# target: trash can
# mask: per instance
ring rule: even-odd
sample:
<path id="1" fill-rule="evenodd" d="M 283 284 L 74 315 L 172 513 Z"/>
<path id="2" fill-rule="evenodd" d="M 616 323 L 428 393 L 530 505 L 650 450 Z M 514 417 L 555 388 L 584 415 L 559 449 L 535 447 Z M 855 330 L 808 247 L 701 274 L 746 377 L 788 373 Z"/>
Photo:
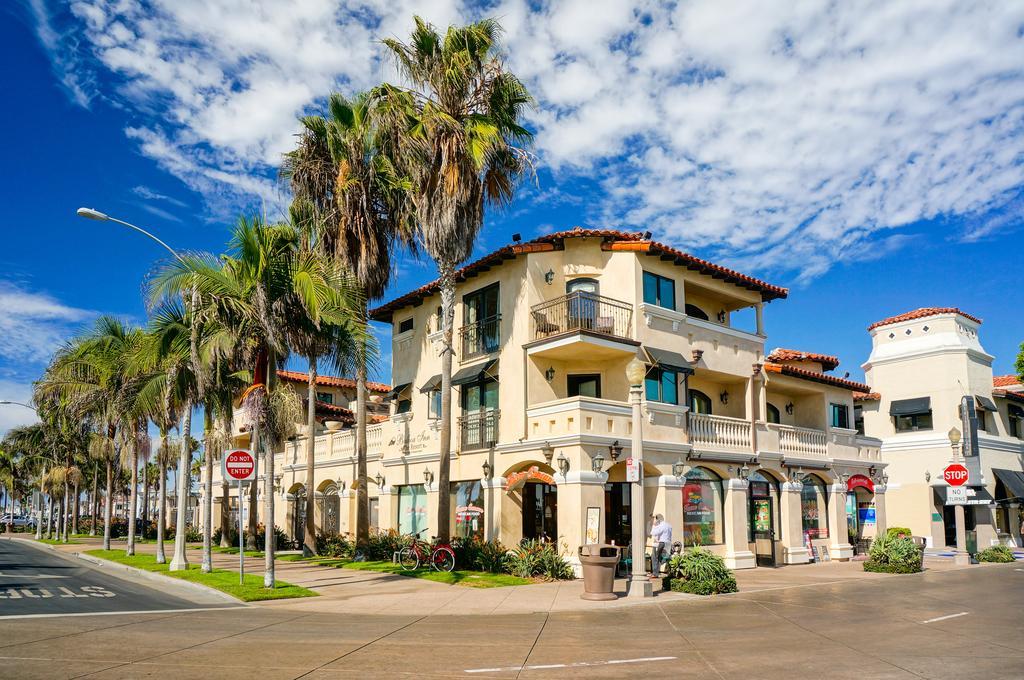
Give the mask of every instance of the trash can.
<path id="1" fill-rule="evenodd" d="M 580 598 L 587 600 L 613 600 L 618 598 L 613 591 L 616 566 L 619 560 L 619 548 L 613 545 L 590 544 L 579 547 L 579 555 L 583 570 L 584 586 L 584 592 Z"/>

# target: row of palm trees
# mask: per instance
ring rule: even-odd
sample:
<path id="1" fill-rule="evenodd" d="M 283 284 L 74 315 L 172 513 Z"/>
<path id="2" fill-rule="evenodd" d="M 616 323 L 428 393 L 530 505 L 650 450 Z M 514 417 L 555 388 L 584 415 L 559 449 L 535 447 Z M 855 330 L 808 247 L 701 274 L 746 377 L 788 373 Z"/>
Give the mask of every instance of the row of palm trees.
<path id="1" fill-rule="evenodd" d="M 449 29 L 443 36 L 417 16 L 410 41 L 384 40 L 405 82 L 386 83 L 350 98 L 331 93 L 325 115 L 305 116 L 295 149 L 285 155 L 280 175 L 294 196 L 286 221 L 270 224 L 259 218 L 241 218 L 234 227 L 226 254 L 182 253 L 156 270 L 146 283 L 150 320 L 145 328 L 133 328 L 109 317 L 59 351 L 34 390 L 52 470 L 62 469 L 65 498 L 76 454 L 101 466 L 105 472 L 105 547 L 109 547 L 112 486 L 118 460 L 131 474 L 131 509 L 136 508 L 139 462 L 148 458 L 150 424 L 159 433 L 157 559 L 163 562 L 165 471 L 177 454 L 177 504 L 188 502 L 191 456 L 200 446 L 192 437 L 192 411 L 201 407 L 203 415 L 203 570 L 210 570 L 213 460 L 231 443 L 232 422 L 239 418 L 249 430 L 251 447 L 263 459 L 264 517 L 274 518 L 274 451 L 305 415 L 306 489 L 314 489 L 315 382 L 320 363 L 356 373 L 357 542 L 369 535 L 369 502 L 366 477 L 367 373 L 376 353 L 368 325 L 368 304 L 383 296 L 391 280 L 393 256 L 398 249 L 426 253 L 437 265 L 442 303 L 442 372 L 438 536 L 449 539 L 452 341 L 457 267 L 471 255 L 487 206 L 508 204 L 519 181 L 533 170 L 527 146 L 532 136 L 522 124 L 523 110 L 533 102 L 522 83 L 505 68 L 497 49 L 500 27 L 492 19 Z M 276 388 L 276 369 L 294 355 L 309 362 L 306 409 L 290 390 Z M 184 506 L 179 504 L 171 569 L 186 568 Z M 316 552 L 314 494 L 308 492 L 303 552 Z M 265 585 L 274 586 L 274 547 L 272 525 L 267 528 Z M 256 534 L 256 483 L 250 489 L 249 537 Z M 135 512 L 129 512 L 128 554 L 135 550 Z"/>

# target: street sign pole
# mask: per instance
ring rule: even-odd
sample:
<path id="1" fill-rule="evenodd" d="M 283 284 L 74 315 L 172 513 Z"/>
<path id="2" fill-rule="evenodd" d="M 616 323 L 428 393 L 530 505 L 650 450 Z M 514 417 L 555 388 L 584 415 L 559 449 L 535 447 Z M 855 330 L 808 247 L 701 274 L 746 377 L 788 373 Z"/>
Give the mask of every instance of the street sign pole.
<path id="1" fill-rule="evenodd" d="M 222 458 L 222 475 L 225 480 L 233 479 L 237 482 L 238 494 L 238 529 L 239 551 L 239 571 L 240 585 L 244 585 L 244 554 L 243 509 L 244 504 L 243 491 L 243 480 L 254 484 L 257 475 L 256 460 L 251 451 L 243 449 L 236 449 L 225 452 Z"/>
<path id="2" fill-rule="evenodd" d="M 238 523 L 239 549 L 239 563 L 240 585 L 244 585 L 244 551 L 242 527 L 242 512 L 241 512 L 243 500 L 242 481 L 238 480 L 238 487 L 239 502 Z"/>

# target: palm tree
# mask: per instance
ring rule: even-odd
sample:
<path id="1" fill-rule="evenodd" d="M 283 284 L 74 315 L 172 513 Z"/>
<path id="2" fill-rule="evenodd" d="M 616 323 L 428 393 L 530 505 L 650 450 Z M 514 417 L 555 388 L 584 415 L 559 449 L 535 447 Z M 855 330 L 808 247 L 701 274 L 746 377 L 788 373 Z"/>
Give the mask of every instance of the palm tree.
<path id="1" fill-rule="evenodd" d="M 409 44 L 393 39 L 384 40 L 410 88 L 381 85 L 383 107 L 402 171 L 410 177 L 419 242 L 437 265 L 442 306 L 442 384 L 438 510 L 438 539 L 449 540 L 450 528 L 451 383 L 456 267 L 470 256 L 483 221 L 485 205 L 503 206 L 512 200 L 517 183 L 533 169 L 532 159 L 525 149 L 533 137 L 522 125 L 523 109 L 532 104 L 532 98 L 518 78 L 506 70 L 498 52 L 499 23 L 487 19 L 462 27 L 450 27 L 443 38 L 427 23 L 418 17 Z"/>
<path id="2" fill-rule="evenodd" d="M 360 94 L 350 100 L 335 92 L 328 99 L 328 117 L 308 116 L 301 119 L 303 129 L 296 149 L 286 154 L 281 175 L 289 181 L 294 196 L 293 217 L 297 222 L 310 224 L 320 234 L 319 243 L 325 251 L 337 254 L 355 278 L 363 295 L 358 321 L 366 332 L 368 303 L 383 296 L 392 275 L 391 255 L 397 242 L 412 249 L 414 245 L 411 207 L 408 202 L 409 181 L 399 175 L 384 145 L 387 139 L 380 134 L 374 115 L 376 99 L 371 93 Z M 369 533 L 369 497 L 367 491 L 366 449 L 367 401 L 366 378 L 371 347 L 363 342 L 356 355 L 357 402 L 356 407 L 357 505 L 356 543 L 365 543 Z"/>

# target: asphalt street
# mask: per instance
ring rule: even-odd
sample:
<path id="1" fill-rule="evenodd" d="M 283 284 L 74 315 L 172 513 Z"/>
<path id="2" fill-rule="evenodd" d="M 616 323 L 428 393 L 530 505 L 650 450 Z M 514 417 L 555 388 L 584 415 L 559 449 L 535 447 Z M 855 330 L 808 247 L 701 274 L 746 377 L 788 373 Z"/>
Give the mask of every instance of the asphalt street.
<path id="1" fill-rule="evenodd" d="M 644 677 L 758 679 L 968 678 L 972 680 L 1024 678 L 1024 563 L 788 587 L 681 601 L 654 602 L 605 610 L 497 615 L 440 615 L 428 609 L 396 613 L 312 612 L 286 600 L 238 609 L 95 616 L 0 620 L 0 676 L 15 678 L 253 678 L 491 678 Z"/>
<path id="2" fill-rule="evenodd" d="M 0 540 L 0 619 L 16 616 L 168 610 L 196 608 L 197 604 L 143 582 L 106 573 L 79 558 L 65 556 L 55 551 L 16 540 Z"/>

